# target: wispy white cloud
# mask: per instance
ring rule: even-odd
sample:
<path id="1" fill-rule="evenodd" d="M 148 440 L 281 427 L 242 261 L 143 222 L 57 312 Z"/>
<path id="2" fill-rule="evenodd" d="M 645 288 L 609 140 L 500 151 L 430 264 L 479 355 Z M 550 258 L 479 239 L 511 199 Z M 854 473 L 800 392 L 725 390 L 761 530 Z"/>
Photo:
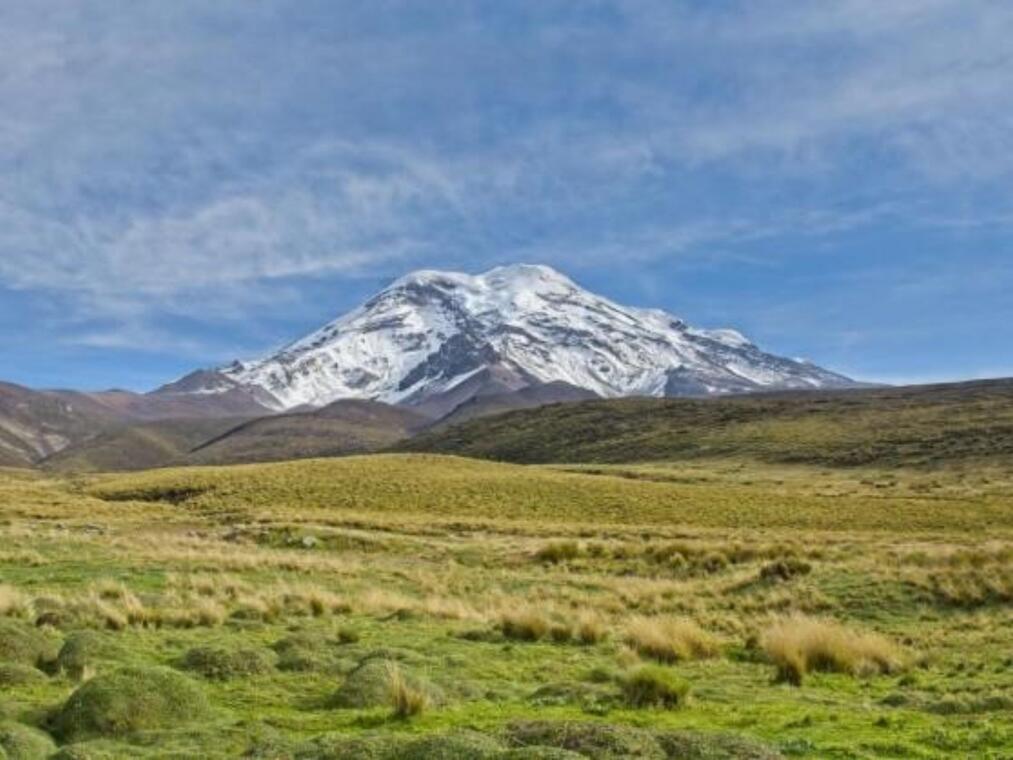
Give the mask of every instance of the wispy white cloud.
<path id="1" fill-rule="evenodd" d="M 1013 174 L 1013 74 L 1008 41 L 1013 33 L 1013 6 L 993 0 L 832 0 L 817 3 L 602 0 L 577 6 L 569 2 L 417 4 L 406 0 L 249 2 L 12 0 L 0 11 L 0 285 L 59 298 L 80 340 L 166 343 L 158 321 L 175 314 L 210 321 L 245 318 L 265 304 L 297 303 L 292 280 L 388 276 L 417 265 L 479 266 L 508 257 L 537 258 L 571 267 L 606 268 L 615 263 L 709 256 L 760 240 L 830 236 L 874 224 L 993 224 L 1009 215 L 997 199 L 953 214 L 951 194 L 990 189 Z M 95 321 L 119 325 L 95 332 Z"/>

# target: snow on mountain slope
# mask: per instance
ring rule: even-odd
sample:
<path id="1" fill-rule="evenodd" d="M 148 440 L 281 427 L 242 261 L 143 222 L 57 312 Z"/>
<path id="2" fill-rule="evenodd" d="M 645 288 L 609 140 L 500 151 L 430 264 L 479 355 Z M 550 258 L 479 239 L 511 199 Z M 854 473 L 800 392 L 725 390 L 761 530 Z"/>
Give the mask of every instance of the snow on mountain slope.
<path id="1" fill-rule="evenodd" d="M 632 395 L 711 395 L 761 390 L 849 387 L 853 381 L 815 366 L 766 354 L 734 330 L 699 330 L 662 311 L 625 307 L 585 290 L 548 266 L 512 265 L 474 276 L 452 272 L 420 271 L 402 277 L 360 307 L 271 356 L 257 361 L 236 363 L 208 376 L 224 376 L 190 392 L 209 392 L 237 386 L 258 392 L 278 409 L 324 405 L 340 399 L 369 399 L 392 403 L 421 404 L 493 369 L 497 391 L 559 381 L 609 397 Z"/>

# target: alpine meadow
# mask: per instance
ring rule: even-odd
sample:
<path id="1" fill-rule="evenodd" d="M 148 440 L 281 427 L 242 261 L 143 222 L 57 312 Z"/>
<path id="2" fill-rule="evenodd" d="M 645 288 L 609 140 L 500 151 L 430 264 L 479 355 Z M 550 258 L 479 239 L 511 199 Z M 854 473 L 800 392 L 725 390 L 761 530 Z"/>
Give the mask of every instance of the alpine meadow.
<path id="1" fill-rule="evenodd" d="M 6 0 L 0 13 L 0 760 L 1013 760 L 1013 221 L 1009 189 L 1013 174 L 1013 4 L 984 0 L 582 0 L 214 0 Z"/>

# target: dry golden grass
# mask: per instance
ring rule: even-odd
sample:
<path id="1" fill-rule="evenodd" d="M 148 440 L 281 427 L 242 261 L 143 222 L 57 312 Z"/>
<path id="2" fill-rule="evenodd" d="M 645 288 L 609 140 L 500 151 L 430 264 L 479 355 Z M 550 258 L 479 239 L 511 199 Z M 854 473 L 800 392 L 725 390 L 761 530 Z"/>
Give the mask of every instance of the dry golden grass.
<path id="1" fill-rule="evenodd" d="M 31 617 L 34 611 L 31 599 L 24 593 L 11 586 L 5 584 L 0 586 L 0 616 L 17 617 L 22 617 L 26 618 Z"/>
<path id="2" fill-rule="evenodd" d="M 691 620 L 675 618 L 662 618 L 636 617 L 626 626 L 625 640 L 639 655 L 667 663 L 685 660 L 704 659 L 716 656 L 720 649 L 718 640 Z"/>
<path id="3" fill-rule="evenodd" d="M 387 663 L 388 685 L 392 707 L 393 716 L 400 719 L 407 719 L 421 714 L 429 707 L 430 699 L 428 695 L 424 690 L 411 686 L 404 677 L 398 665 L 393 662 Z"/>
<path id="4" fill-rule="evenodd" d="M 829 620 L 796 615 L 776 622 L 761 636 L 761 648 L 777 667 L 777 679 L 800 686 L 806 674 L 816 671 L 845 673 L 852 675 L 867 675 L 898 672 L 905 668 L 908 658 L 899 646 L 880 634 L 858 631 Z"/>

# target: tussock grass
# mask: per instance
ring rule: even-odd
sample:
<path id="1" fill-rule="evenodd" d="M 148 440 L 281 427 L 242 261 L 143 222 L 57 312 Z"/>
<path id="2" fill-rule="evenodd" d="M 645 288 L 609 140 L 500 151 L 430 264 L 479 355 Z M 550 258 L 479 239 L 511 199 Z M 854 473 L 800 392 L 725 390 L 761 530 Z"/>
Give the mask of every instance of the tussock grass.
<path id="1" fill-rule="evenodd" d="M 704 659 L 716 656 L 721 651 L 717 639 L 689 619 L 637 617 L 630 621 L 625 630 L 625 640 L 639 655 L 665 663 L 671 663 L 686 660 Z"/>
<path id="2" fill-rule="evenodd" d="M 630 705 L 637 708 L 650 707 L 674 708 L 683 706 L 688 698 L 690 687 L 689 683 L 668 668 L 655 665 L 643 666 L 624 676 L 621 683 L 625 700 Z"/>
<path id="3" fill-rule="evenodd" d="M 414 687 L 405 679 L 398 664 L 389 661 L 386 665 L 388 677 L 388 685 L 393 716 L 400 719 L 407 719 L 421 714 L 430 706 L 430 696 L 423 689 Z"/>
<path id="4" fill-rule="evenodd" d="M 900 647 L 882 635 L 858 631 L 828 620 L 795 615 L 778 621 L 763 634 L 760 642 L 763 650 L 777 667 L 777 679 L 800 686 L 806 675 L 814 671 L 835 672 L 857 676 L 899 672 L 906 667 L 908 658 Z"/>

